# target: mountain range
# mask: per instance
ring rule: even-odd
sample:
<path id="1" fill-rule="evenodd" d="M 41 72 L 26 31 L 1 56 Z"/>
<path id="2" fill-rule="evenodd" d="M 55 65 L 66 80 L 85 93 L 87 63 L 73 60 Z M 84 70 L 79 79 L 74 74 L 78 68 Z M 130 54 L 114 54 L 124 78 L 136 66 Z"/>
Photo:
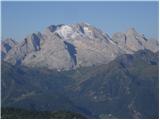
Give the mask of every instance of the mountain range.
<path id="1" fill-rule="evenodd" d="M 44 111 L 67 111 L 75 113 L 79 113 L 86 118 L 159 118 L 159 74 L 158 76 L 159 68 L 159 56 L 158 41 L 154 40 L 148 39 L 142 34 L 137 33 L 134 28 L 130 28 L 127 32 L 120 32 L 116 33 L 111 37 L 104 32 L 86 23 L 77 23 L 79 24 L 63 25 L 52 25 L 48 27 L 41 33 L 34 33 L 28 36 L 22 42 L 17 42 L 10 38 L 2 41 L 1 49 L 2 61 L 1 65 L 2 69 L 1 94 L 1 102 L 2 108 L 12 108 L 43 112 Z M 8 112 L 2 112 L 2 116 L 7 116 Z"/>
<path id="2" fill-rule="evenodd" d="M 1 50 L 2 52 L 2 59 L 12 64 L 19 64 L 31 67 L 46 68 L 50 69 L 65 70 L 75 69 L 81 67 L 91 66 L 103 64 L 106 64 L 113 60 L 120 55 L 125 54 L 132 54 L 139 50 L 148 49 L 154 52 L 158 52 L 158 41 L 154 40 L 148 39 L 142 34 L 137 33 L 134 28 L 130 28 L 127 32 L 120 32 L 113 34 L 111 39 L 108 34 L 95 27 L 90 25 L 87 23 L 77 23 L 79 24 L 63 25 L 65 24 L 57 25 L 51 25 L 45 29 L 42 33 L 38 32 L 39 33 L 33 33 L 25 38 L 19 43 L 10 38 L 8 38 L 2 42 Z"/>

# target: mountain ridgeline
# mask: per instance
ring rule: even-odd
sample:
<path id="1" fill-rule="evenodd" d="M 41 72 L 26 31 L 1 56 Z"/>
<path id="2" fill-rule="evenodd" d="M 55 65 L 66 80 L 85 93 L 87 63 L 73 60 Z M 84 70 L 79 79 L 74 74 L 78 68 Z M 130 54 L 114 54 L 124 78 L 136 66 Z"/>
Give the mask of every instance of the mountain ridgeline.
<path id="1" fill-rule="evenodd" d="M 19 43 L 11 39 L 7 39 L 2 42 L 1 49 L 2 61 L 1 65 L 2 69 L 1 93 L 2 117 L 5 118 L 159 118 L 159 70 L 159 60 L 158 41 L 148 39 L 143 35 L 138 33 L 132 28 L 123 33 L 121 32 L 113 34 L 112 38 L 102 31 L 86 23 L 78 23 L 80 24 L 62 25 L 52 25 L 46 28 L 43 33 L 34 33 L 27 37 L 21 42 Z"/>

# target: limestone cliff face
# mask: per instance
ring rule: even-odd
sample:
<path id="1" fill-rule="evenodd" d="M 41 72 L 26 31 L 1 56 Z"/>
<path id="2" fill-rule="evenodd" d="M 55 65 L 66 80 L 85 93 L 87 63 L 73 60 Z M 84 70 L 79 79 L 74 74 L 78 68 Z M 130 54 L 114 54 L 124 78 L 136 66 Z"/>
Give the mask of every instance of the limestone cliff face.
<path id="1" fill-rule="evenodd" d="M 113 60 L 118 56 L 127 53 L 133 53 L 141 49 L 148 49 L 154 52 L 158 51 L 158 42 L 151 40 L 147 39 L 142 35 L 138 34 L 134 29 L 130 29 L 124 33 L 115 33 L 111 39 L 107 34 L 100 30 L 86 23 L 77 23 L 79 24 L 63 25 L 65 24 L 59 25 L 52 25 L 48 27 L 41 33 L 34 33 L 26 37 L 22 42 L 18 43 L 12 40 L 6 40 L 2 42 L 2 48 L 3 56 L 2 58 L 3 60 L 13 64 L 20 64 L 31 67 L 42 67 L 50 69 L 65 70 L 74 69 L 80 67 L 86 66 L 90 66 L 107 63 Z"/>

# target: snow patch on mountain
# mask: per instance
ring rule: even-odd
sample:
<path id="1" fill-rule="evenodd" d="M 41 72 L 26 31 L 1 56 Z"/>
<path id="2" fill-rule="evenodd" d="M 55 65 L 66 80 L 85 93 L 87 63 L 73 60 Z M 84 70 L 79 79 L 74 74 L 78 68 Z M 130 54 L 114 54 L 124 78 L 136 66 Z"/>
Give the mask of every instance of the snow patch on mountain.
<path id="1" fill-rule="evenodd" d="M 65 39 L 69 38 L 74 32 L 72 28 L 72 27 L 69 26 L 69 25 L 65 25 L 61 27 L 57 30 L 56 29 L 56 33 L 57 33 Z"/>

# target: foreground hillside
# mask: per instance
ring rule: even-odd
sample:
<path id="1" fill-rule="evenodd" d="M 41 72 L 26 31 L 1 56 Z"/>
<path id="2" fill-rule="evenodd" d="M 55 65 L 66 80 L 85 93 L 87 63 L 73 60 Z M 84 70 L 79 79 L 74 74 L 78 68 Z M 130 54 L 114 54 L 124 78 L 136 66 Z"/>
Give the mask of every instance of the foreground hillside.
<path id="1" fill-rule="evenodd" d="M 158 110 L 159 87 L 158 74 L 158 52 L 154 53 L 148 50 L 141 50 L 132 55 L 126 54 L 120 56 L 115 59 L 108 64 L 90 67 L 82 67 L 75 70 L 65 71 L 60 72 L 43 68 L 44 69 L 29 68 L 15 65 L 11 65 L 5 62 L 2 62 L 2 107 L 7 108 L 7 107 L 28 109 L 34 111 L 69 111 L 79 113 L 88 118 L 158 118 L 159 111 Z M 2 115 L 4 112 L 2 110 Z"/>
<path id="2" fill-rule="evenodd" d="M 1 118 L 4 119 L 14 119 L 12 118 L 17 119 L 85 119 L 85 117 L 77 113 L 69 112 L 62 111 L 56 112 L 48 112 L 44 111 L 44 112 L 31 111 L 22 109 L 8 108 L 2 108 L 2 113 Z"/>

